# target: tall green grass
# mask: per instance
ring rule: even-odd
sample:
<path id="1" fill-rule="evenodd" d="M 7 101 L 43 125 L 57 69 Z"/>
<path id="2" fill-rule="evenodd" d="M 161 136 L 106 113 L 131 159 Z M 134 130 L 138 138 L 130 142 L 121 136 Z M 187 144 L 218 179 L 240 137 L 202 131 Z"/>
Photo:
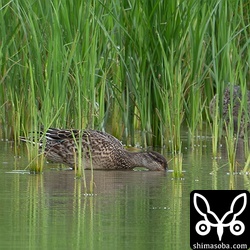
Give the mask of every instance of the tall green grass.
<path id="1" fill-rule="evenodd" d="M 17 141 L 20 135 L 36 129 L 41 123 L 45 126 L 84 128 L 88 127 L 102 129 L 108 127 L 112 134 L 122 139 L 127 144 L 135 144 L 135 131 L 141 131 L 140 144 L 144 147 L 151 145 L 165 146 L 176 155 L 181 152 L 180 132 L 182 125 L 187 126 L 192 140 L 205 129 L 208 123 L 207 107 L 214 93 L 219 93 L 218 99 L 220 100 L 224 87 L 222 83 L 228 81 L 245 85 L 249 80 L 249 38 L 250 28 L 249 16 L 250 4 L 244 0 L 230 1 L 221 1 L 213 0 L 200 2 L 195 0 L 183 1 L 128 1 L 112 0 L 107 2 L 97 1 L 33 1 L 25 0 L 5 1 L 1 0 L 0 5 L 1 38 L 0 69 L 0 113 L 1 137 L 13 138 Z M 216 130 L 221 128 L 222 124 L 218 123 L 219 126 L 213 126 L 211 133 L 216 134 L 214 146 L 220 141 L 221 133 Z"/>

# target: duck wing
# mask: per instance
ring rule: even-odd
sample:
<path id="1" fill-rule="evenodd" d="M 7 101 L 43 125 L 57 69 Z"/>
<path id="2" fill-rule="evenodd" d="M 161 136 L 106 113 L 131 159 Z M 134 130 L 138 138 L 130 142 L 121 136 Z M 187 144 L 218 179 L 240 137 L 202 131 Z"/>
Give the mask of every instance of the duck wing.
<path id="1" fill-rule="evenodd" d="M 103 144 L 101 143 L 107 144 L 107 143 L 112 145 L 117 148 L 123 148 L 123 146 L 121 142 L 116 138 L 108 133 L 96 130 L 86 130 L 68 129 L 64 129 L 50 128 L 45 132 L 45 136 L 47 140 L 52 141 L 56 141 L 60 142 L 70 140 L 74 140 L 79 141 L 80 137 L 86 144 Z"/>

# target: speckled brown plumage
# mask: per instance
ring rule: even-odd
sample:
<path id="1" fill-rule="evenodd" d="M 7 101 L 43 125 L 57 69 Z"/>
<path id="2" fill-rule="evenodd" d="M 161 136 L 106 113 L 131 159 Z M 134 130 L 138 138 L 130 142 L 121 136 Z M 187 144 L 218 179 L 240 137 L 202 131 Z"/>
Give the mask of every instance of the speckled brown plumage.
<path id="1" fill-rule="evenodd" d="M 250 115 L 250 91 L 247 91 L 246 94 L 247 106 L 247 110 L 245 110 L 243 105 L 242 113 L 241 111 L 242 93 L 240 86 L 230 86 L 226 87 L 223 95 L 222 102 L 222 114 L 221 116 L 226 126 L 228 125 L 230 120 L 229 117 L 229 113 L 231 109 L 231 111 L 233 120 L 234 132 L 236 133 L 238 129 L 238 123 L 240 127 L 239 130 L 239 136 L 242 137 L 244 136 L 245 127 L 246 125 L 247 130 L 250 131 L 250 123 L 249 119 Z M 210 114 L 212 118 L 213 120 L 215 116 L 216 107 L 216 103 L 217 95 L 215 95 L 211 101 L 209 107 Z M 241 115 L 240 120 L 240 122 L 238 122 L 238 118 L 240 114 Z M 221 105 L 220 102 L 219 105 Z"/>
<path id="2" fill-rule="evenodd" d="M 81 152 L 82 163 L 85 169 L 90 169 L 92 164 L 93 169 L 132 169 L 135 167 L 144 167 L 150 170 L 167 170 L 167 161 L 162 155 L 154 151 L 148 152 L 131 152 L 124 149 L 121 142 L 110 134 L 104 132 L 93 130 L 67 130 L 50 128 L 44 133 L 41 132 L 42 137 L 40 146 L 48 160 L 53 162 L 62 163 L 74 169 L 78 162 L 77 157 L 79 156 L 78 149 L 80 146 Z"/>

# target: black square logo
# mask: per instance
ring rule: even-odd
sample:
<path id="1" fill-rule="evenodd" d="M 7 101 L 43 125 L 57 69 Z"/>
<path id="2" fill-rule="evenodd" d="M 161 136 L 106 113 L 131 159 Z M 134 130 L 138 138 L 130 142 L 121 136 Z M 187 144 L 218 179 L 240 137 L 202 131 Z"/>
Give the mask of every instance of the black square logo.
<path id="1" fill-rule="evenodd" d="M 193 190 L 190 195 L 190 243 L 191 249 L 248 249 L 250 246 L 250 194 L 248 191 L 238 190 Z"/>

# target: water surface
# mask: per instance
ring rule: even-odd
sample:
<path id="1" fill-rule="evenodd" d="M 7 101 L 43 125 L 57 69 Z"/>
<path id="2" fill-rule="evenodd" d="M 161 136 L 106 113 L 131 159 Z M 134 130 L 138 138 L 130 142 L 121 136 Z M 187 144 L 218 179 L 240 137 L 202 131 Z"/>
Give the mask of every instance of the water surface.
<path id="1" fill-rule="evenodd" d="M 183 150 L 183 159 L 184 179 L 172 179 L 172 173 L 141 171 L 94 171 L 94 194 L 85 191 L 83 180 L 75 179 L 74 171 L 57 170 L 57 165 L 49 163 L 45 164 L 44 174 L 31 174 L 27 171 L 18 171 L 24 170 L 28 163 L 27 158 L 27 153 L 24 146 L 16 153 L 11 142 L 0 142 L 0 200 L 1 204 L 0 215 L 0 249 L 151 249 L 189 249 L 189 196 L 191 191 L 195 189 L 245 189 L 250 190 L 250 179 L 249 175 L 236 174 L 232 175 L 228 174 L 227 156 L 225 146 L 221 147 L 220 158 L 213 160 L 211 156 L 211 138 L 200 138 L 194 147 L 189 147 L 184 137 Z M 241 149 L 237 153 L 238 169 L 242 169 L 244 161 L 244 155 Z M 89 188 L 91 172 L 86 170 L 86 183 Z M 163 153 L 168 159 L 172 158 L 168 151 Z M 168 168 L 172 169 L 171 161 Z"/>

